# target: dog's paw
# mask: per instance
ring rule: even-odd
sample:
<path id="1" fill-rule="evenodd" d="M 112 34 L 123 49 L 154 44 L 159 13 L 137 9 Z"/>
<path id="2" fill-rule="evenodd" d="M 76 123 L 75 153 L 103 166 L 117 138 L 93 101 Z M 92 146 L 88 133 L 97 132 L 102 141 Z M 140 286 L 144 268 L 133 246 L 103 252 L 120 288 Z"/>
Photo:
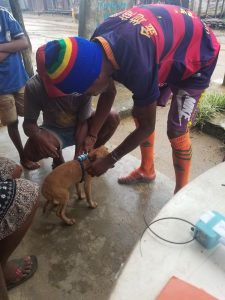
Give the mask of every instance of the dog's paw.
<path id="1" fill-rule="evenodd" d="M 76 221 L 74 218 L 70 218 L 72 219 L 69 219 L 65 221 L 67 225 L 73 225 L 77 222 Z"/>
<path id="2" fill-rule="evenodd" d="M 92 202 L 89 206 L 90 208 L 95 209 L 98 205 L 98 203 L 96 202 Z"/>
<path id="3" fill-rule="evenodd" d="M 81 201 L 85 199 L 86 197 L 83 195 L 78 195 L 77 198 L 78 201 Z"/>

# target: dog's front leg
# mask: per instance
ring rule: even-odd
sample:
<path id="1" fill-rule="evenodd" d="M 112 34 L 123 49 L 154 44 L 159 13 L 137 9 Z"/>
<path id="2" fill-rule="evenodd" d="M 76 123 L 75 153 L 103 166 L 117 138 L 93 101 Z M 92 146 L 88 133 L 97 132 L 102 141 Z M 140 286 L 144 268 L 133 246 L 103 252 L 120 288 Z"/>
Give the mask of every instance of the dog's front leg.
<path id="1" fill-rule="evenodd" d="M 75 219 L 71 218 L 68 218 L 65 213 L 66 206 L 69 200 L 69 192 L 67 191 L 62 190 L 62 191 L 58 193 L 58 197 L 54 199 L 55 201 L 55 202 L 59 203 L 57 207 L 56 215 L 63 220 L 66 224 L 71 225 L 75 224 Z"/>
<path id="2" fill-rule="evenodd" d="M 62 205 L 61 211 L 60 212 L 60 216 L 63 221 L 68 225 L 72 225 L 76 223 L 76 222 L 75 218 L 68 218 L 65 213 L 66 205 Z"/>
<path id="3" fill-rule="evenodd" d="M 86 177 L 85 176 L 84 187 L 86 198 L 90 208 L 96 208 L 98 204 L 92 200 L 91 189 L 91 183 L 92 177 L 88 175 Z"/>
<path id="4" fill-rule="evenodd" d="M 79 183 L 76 184 L 76 189 L 78 197 L 78 200 L 80 200 L 84 199 L 84 195 L 83 197 L 82 194 L 81 184 Z"/>

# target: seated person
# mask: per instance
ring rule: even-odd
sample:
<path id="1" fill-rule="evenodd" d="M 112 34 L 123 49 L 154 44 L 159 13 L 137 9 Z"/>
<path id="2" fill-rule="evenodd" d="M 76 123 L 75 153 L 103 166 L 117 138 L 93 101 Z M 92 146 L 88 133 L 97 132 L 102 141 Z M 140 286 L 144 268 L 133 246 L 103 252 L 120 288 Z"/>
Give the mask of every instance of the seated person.
<path id="1" fill-rule="evenodd" d="M 25 90 L 24 121 L 23 126 L 25 134 L 29 137 L 25 146 L 25 155 L 31 160 L 36 162 L 44 158 L 53 157 L 53 168 L 63 163 L 64 159 L 62 155 L 62 149 L 72 145 L 76 145 L 75 157 L 85 152 L 88 147 L 88 140 L 92 145 L 93 139 L 95 143 L 95 147 L 105 144 L 113 134 L 119 123 L 119 118 L 118 114 L 112 111 L 110 112 L 97 136 L 91 132 L 93 117 L 95 113 L 91 108 L 91 97 L 83 95 L 79 96 L 72 94 L 53 98 L 49 96 L 48 92 L 40 78 L 39 75 L 35 75 L 27 82 Z M 39 127 L 37 122 L 41 111 L 43 114 L 43 124 Z"/>
<path id="2" fill-rule="evenodd" d="M 8 290 L 17 286 L 32 276 L 37 268 L 37 260 L 35 256 L 29 256 L 19 259 L 8 261 L 9 257 L 21 241 L 32 222 L 36 210 L 38 206 L 39 193 L 39 189 L 37 184 L 25 179 L 21 179 L 19 178 L 22 172 L 22 167 L 10 160 L 0 156 L 0 264 L 6 284 Z"/>

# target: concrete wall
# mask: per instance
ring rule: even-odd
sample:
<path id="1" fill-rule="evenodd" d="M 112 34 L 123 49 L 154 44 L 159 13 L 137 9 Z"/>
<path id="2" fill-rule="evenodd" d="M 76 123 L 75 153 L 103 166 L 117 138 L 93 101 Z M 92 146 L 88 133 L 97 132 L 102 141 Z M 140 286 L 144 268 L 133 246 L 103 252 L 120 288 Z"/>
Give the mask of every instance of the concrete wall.
<path id="1" fill-rule="evenodd" d="M 79 35 L 83 37 L 90 38 L 96 27 L 106 18 L 112 14 L 125 9 L 133 6 L 135 2 L 134 0 L 82 0 L 81 2 L 80 0 L 79 19 Z"/>

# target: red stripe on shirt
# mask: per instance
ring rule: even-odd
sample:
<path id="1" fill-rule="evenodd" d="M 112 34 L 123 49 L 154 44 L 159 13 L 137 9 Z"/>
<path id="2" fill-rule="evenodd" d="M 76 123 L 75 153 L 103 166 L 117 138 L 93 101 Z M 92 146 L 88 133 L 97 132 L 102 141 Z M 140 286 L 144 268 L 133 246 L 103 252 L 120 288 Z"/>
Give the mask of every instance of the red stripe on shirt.
<path id="1" fill-rule="evenodd" d="M 146 26 L 150 25 L 149 24 L 153 25 L 156 31 L 157 31 L 157 35 L 152 35 L 151 38 L 155 45 L 156 49 L 156 63 L 159 64 L 161 55 L 164 49 L 165 40 L 163 31 L 160 24 L 154 14 L 150 11 L 146 9 L 138 8 L 133 8 L 132 11 L 135 11 L 144 15 L 147 20 L 141 22 L 141 25 Z"/>
<path id="2" fill-rule="evenodd" d="M 216 37 L 213 32 L 211 28 L 208 28 L 208 29 L 210 33 L 212 43 L 214 50 L 214 59 L 213 57 L 212 62 L 218 54 L 220 49 L 220 44 L 219 44 L 217 39 L 216 38 Z M 210 62 L 209 65 L 211 62 L 210 60 Z"/>
<path id="3" fill-rule="evenodd" d="M 192 38 L 190 42 L 186 51 L 185 58 L 185 63 L 186 69 L 182 77 L 182 81 L 198 71 L 201 67 L 201 61 L 200 53 L 203 30 L 203 29 L 201 21 L 197 18 L 195 18 L 197 19 L 192 21 L 193 27 L 193 31 Z M 191 56 L 191 60 L 189 59 Z"/>
<path id="4" fill-rule="evenodd" d="M 167 55 L 163 58 L 162 59 L 160 63 L 159 74 L 159 83 L 164 83 L 166 80 L 170 72 L 172 66 L 174 62 L 174 54 L 179 45 L 183 39 L 185 34 L 185 24 L 183 15 L 180 12 L 177 8 L 178 7 L 165 7 L 164 5 L 164 9 L 166 9 L 169 14 L 170 14 L 173 25 L 173 43 L 171 48 Z M 177 15 L 175 20 L 174 16 L 174 10 L 176 14 Z"/>

